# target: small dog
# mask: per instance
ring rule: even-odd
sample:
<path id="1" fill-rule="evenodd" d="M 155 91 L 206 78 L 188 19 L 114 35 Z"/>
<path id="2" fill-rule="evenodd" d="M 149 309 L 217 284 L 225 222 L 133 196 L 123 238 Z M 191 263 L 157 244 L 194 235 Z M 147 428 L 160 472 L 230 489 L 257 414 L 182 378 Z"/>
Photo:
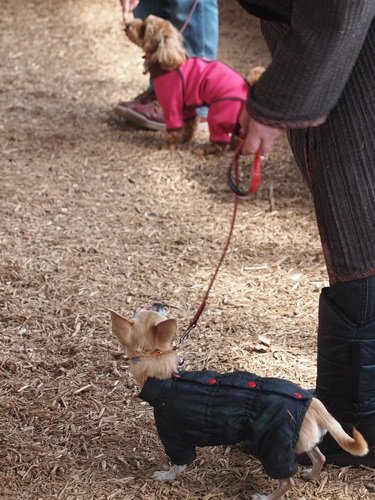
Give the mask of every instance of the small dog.
<path id="1" fill-rule="evenodd" d="M 193 137 L 199 122 L 196 112 L 197 107 L 205 105 L 209 107 L 207 118 L 212 152 L 220 152 L 231 144 L 232 137 L 235 145 L 234 133 L 238 122 L 240 113 L 246 101 L 250 85 L 254 84 L 265 70 L 261 67 L 256 67 L 251 70 L 248 80 L 221 61 L 210 61 L 196 57 L 188 58 L 184 47 L 182 34 L 168 21 L 150 14 L 145 20 L 135 19 L 126 25 L 125 31 L 130 41 L 143 49 L 145 73 L 149 72 L 153 81 L 156 97 L 163 110 L 167 128 L 166 143 L 172 149 L 176 144 L 190 141 Z M 129 114 L 135 113 L 133 109 L 128 109 Z"/>
<path id="2" fill-rule="evenodd" d="M 312 468 L 306 471 L 303 476 L 307 481 L 316 478 L 325 462 L 325 458 L 316 445 L 328 431 L 342 448 L 353 455 L 362 456 L 368 454 L 368 446 L 362 435 L 354 429 L 353 438 L 348 435 L 320 401 L 293 383 L 276 378 L 262 378 L 247 372 L 237 372 L 222 374 L 212 371 L 178 372 L 178 357 L 173 343 L 177 341 L 176 320 L 167 318 L 162 304 L 154 304 L 151 309 L 140 309 L 130 321 L 111 310 L 112 330 L 126 350 L 130 363 L 130 370 L 141 389 L 139 396 L 153 406 L 158 433 L 167 454 L 174 465 L 169 471 L 156 471 L 153 476 L 160 481 L 173 481 L 195 459 L 195 446 L 229 445 L 245 440 L 249 441 L 269 476 L 279 480 L 278 487 L 270 495 L 254 494 L 252 500 L 278 500 L 294 485 L 292 477 L 297 471 L 297 454 L 307 453 L 312 462 Z"/>

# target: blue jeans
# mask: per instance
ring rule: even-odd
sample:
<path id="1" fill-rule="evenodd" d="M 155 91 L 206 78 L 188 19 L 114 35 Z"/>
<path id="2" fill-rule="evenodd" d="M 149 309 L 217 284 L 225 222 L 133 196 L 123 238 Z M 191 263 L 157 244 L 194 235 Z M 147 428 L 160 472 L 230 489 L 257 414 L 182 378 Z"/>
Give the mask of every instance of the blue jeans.
<path id="1" fill-rule="evenodd" d="M 218 46 L 219 17 L 217 0 L 199 0 L 191 18 L 183 32 L 186 48 L 189 56 L 197 56 L 209 59 L 216 59 Z M 152 14 L 169 20 L 177 29 L 181 29 L 189 15 L 195 0 L 141 0 L 139 5 L 134 10 L 134 16 L 143 19 Z M 207 116 L 207 108 L 199 108 L 197 111 L 199 116 L 203 117 Z"/>

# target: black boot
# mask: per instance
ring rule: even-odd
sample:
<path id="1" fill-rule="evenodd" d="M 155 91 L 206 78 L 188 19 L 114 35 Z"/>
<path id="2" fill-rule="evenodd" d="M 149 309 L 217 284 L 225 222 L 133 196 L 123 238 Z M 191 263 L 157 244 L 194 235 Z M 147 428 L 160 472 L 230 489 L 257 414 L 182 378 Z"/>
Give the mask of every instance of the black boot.
<path id="1" fill-rule="evenodd" d="M 375 467 L 375 277 L 343 283 L 338 283 L 323 290 L 320 298 L 319 311 L 317 375 L 316 397 L 322 401 L 330 412 L 350 434 L 354 426 L 362 433 L 368 442 L 370 453 L 364 457 L 355 457 L 342 450 L 328 434 L 319 447 L 329 463 L 342 466 L 351 465 L 357 466 L 362 465 Z"/>

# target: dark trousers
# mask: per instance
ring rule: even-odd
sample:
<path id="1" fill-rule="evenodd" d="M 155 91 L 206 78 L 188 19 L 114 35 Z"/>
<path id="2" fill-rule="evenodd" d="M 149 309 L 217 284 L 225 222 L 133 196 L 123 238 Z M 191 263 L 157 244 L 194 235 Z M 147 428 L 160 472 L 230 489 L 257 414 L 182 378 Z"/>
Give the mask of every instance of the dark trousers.
<path id="1" fill-rule="evenodd" d="M 297 163 L 310 189 L 313 201 L 330 283 L 355 280 L 375 275 L 375 104 L 374 96 L 375 80 L 375 64 L 372 63 L 375 47 L 375 23 L 373 23 L 344 91 L 325 124 L 313 128 L 290 130 L 289 140 Z M 271 52 L 275 51 L 279 39 L 288 29 L 287 25 L 262 20 L 262 31 Z"/>
<path id="2" fill-rule="evenodd" d="M 288 136 L 296 162 L 310 188 L 331 286 L 322 291 L 319 308 L 317 380 L 317 395 L 338 419 L 348 422 L 357 422 L 375 413 L 375 135 L 375 103 L 374 98 L 375 64 L 369 63 L 373 58 L 375 43 L 375 27 L 373 23 L 344 91 L 325 124 L 315 128 L 291 130 Z M 262 31 L 272 54 L 288 26 L 281 23 L 262 21 Z M 370 443 L 374 442 L 374 436 L 370 435 Z"/>

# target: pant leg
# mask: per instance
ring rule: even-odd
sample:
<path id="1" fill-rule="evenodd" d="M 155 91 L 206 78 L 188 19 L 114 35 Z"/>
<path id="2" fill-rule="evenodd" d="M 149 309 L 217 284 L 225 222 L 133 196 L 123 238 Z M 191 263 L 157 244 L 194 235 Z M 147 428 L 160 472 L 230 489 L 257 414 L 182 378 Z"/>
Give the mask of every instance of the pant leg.
<path id="1" fill-rule="evenodd" d="M 321 294 L 319 308 L 317 397 L 323 401 L 327 407 L 336 417 L 345 422 L 354 422 L 363 417 L 375 414 L 375 276 L 367 278 L 335 284 L 324 289 Z"/>
<path id="2" fill-rule="evenodd" d="M 330 113 L 326 123 L 318 127 L 302 130 L 291 130 L 288 135 L 296 161 L 310 187 L 312 195 L 325 258 L 329 275 L 330 283 L 355 280 L 375 275 L 375 126 L 375 103 L 374 99 L 375 77 L 375 65 L 368 62 L 373 60 L 375 45 L 375 21 L 371 27 L 347 84 L 337 104 Z M 262 22 L 262 29 L 271 51 L 276 49 L 278 40 L 288 28 L 280 23 Z"/>
<path id="3" fill-rule="evenodd" d="M 198 0 L 196 7 L 192 16 L 183 32 L 186 48 L 189 56 L 196 56 L 211 59 L 216 59 L 218 47 L 219 21 L 218 4 L 217 0 Z M 170 19 L 172 23 L 176 28 L 181 29 L 188 18 L 191 10 L 194 4 L 194 0 L 170 0 L 171 17 Z M 197 114 L 202 117 L 206 117 L 208 113 L 207 108 L 203 107 L 197 109 Z"/>
<path id="4" fill-rule="evenodd" d="M 375 68 L 369 63 L 373 58 L 375 43 L 375 24 L 373 23 L 355 66 L 339 101 L 330 114 L 326 123 L 319 127 L 307 129 L 291 130 L 288 135 L 295 159 L 311 191 L 324 254 L 331 286 L 322 290 L 319 305 L 318 347 L 316 394 L 336 418 L 349 424 L 348 431 L 353 423 L 367 440 L 372 449 L 375 444 L 375 208 L 375 144 L 373 132 L 375 128 L 374 90 Z M 354 458 L 340 449 L 328 439 L 323 442 L 323 453 L 327 455 L 328 462 L 340 465 L 357 465 L 366 464 L 373 467 L 375 463 L 374 450 L 365 458 Z M 276 49 L 279 38 L 285 34 L 288 27 L 280 23 L 262 22 L 262 30 L 271 53 Z"/>
<path id="5" fill-rule="evenodd" d="M 219 28 L 218 19 L 218 7 L 217 0 L 198 0 L 195 10 L 183 33 L 185 40 L 185 45 L 189 55 L 201 57 L 209 59 L 216 59 L 218 46 L 218 32 Z M 195 0 L 171 0 L 171 21 L 177 29 L 181 29 L 189 15 Z"/>
<path id="6" fill-rule="evenodd" d="M 154 15 L 166 19 L 170 19 L 170 2 L 167 0 L 166 1 L 160 0 L 141 0 L 137 7 L 133 10 L 134 17 L 139 18 L 143 20 L 149 15 Z"/>

